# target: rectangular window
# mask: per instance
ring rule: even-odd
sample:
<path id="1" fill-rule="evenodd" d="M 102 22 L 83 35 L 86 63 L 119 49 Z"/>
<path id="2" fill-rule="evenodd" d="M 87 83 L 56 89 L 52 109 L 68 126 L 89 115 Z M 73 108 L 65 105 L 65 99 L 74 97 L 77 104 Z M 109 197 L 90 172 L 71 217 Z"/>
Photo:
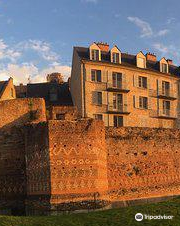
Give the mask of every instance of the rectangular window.
<path id="1" fill-rule="evenodd" d="M 164 73 L 168 73 L 167 66 L 167 64 L 162 63 L 162 72 Z"/>
<path id="2" fill-rule="evenodd" d="M 119 53 L 112 53 L 112 62 L 115 63 L 119 63 Z"/>
<path id="3" fill-rule="evenodd" d="M 91 50 L 92 52 L 91 51 L 92 55 L 92 60 L 99 61 L 99 50 Z"/>
<path id="4" fill-rule="evenodd" d="M 122 73 L 118 73 L 114 72 L 112 73 L 113 87 L 118 88 L 122 88 Z"/>
<path id="5" fill-rule="evenodd" d="M 168 115 L 170 115 L 170 101 L 167 101 L 163 100 L 163 114 Z"/>
<path id="6" fill-rule="evenodd" d="M 91 81 L 97 82 L 101 82 L 101 70 L 97 70 L 93 69 L 92 71 L 91 69 Z"/>
<path id="7" fill-rule="evenodd" d="M 97 92 L 97 101 L 98 105 L 102 105 L 102 92 Z"/>
<path id="8" fill-rule="evenodd" d="M 170 92 L 170 83 L 165 81 L 162 81 L 162 94 L 166 96 L 169 96 Z"/>
<path id="9" fill-rule="evenodd" d="M 139 99 L 139 108 L 144 109 L 148 109 L 148 99 L 149 98 L 140 96 Z"/>
<path id="10" fill-rule="evenodd" d="M 98 120 L 103 120 L 103 118 L 102 114 L 96 114 L 95 113 L 94 118 Z"/>
<path id="11" fill-rule="evenodd" d="M 147 88 L 147 77 L 139 76 L 138 79 L 138 84 L 140 88 Z"/>
<path id="12" fill-rule="evenodd" d="M 122 111 L 123 109 L 123 95 L 121 94 L 113 94 L 113 109 L 116 110 Z"/>
<path id="13" fill-rule="evenodd" d="M 122 127 L 123 125 L 123 116 L 114 116 L 114 127 Z"/>

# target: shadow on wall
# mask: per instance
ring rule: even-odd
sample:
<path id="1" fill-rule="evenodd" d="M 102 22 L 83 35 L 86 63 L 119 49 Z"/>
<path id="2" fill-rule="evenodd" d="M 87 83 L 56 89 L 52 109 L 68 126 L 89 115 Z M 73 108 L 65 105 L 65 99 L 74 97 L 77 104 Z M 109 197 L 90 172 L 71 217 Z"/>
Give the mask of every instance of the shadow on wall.
<path id="1" fill-rule="evenodd" d="M 13 121 L 4 125 L 5 126 L 0 127 L 0 131 L 5 131 L 9 130 L 13 127 L 19 127 L 23 125 L 21 124 L 31 123 L 35 120 L 37 119 L 37 113 L 36 111 L 32 111 L 32 113 L 30 110 L 30 112 L 23 115 L 19 117 Z"/>

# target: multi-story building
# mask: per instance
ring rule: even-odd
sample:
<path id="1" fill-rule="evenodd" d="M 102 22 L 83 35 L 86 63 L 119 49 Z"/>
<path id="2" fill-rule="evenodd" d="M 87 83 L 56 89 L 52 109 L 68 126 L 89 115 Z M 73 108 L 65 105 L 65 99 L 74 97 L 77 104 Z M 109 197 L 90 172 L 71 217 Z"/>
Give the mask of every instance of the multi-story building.
<path id="1" fill-rule="evenodd" d="M 180 72 L 179 67 L 175 66 L 171 60 L 167 60 L 163 57 L 159 62 L 154 54 L 148 53 L 145 56 L 141 51 L 136 55 L 134 55 L 123 53 L 115 46 L 111 49 L 109 49 L 109 45 L 105 43 L 93 43 L 89 48 L 79 47 L 74 47 L 73 56 L 71 82 L 70 88 L 74 105 L 76 105 L 82 117 L 87 117 L 101 119 L 103 120 L 106 126 L 113 126 L 117 127 L 122 126 L 155 127 L 173 128 L 178 126 L 178 83 Z"/>

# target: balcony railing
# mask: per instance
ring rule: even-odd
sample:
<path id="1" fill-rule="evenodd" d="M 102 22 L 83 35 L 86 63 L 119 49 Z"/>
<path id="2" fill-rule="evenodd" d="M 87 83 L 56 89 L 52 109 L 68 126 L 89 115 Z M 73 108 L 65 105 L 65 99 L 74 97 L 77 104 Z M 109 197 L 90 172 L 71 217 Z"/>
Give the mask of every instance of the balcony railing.
<path id="1" fill-rule="evenodd" d="M 150 117 L 158 118 L 171 119 L 176 119 L 177 117 L 177 113 L 175 111 L 168 109 L 160 109 L 158 110 L 151 110 L 150 113 Z"/>
<path id="2" fill-rule="evenodd" d="M 110 114 L 129 114 L 130 112 L 129 113 L 127 104 L 122 104 L 118 106 L 116 106 L 116 108 L 112 105 L 108 105 L 107 108 L 107 112 Z"/>
<path id="3" fill-rule="evenodd" d="M 177 92 L 176 94 L 175 90 L 170 89 L 164 90 L 161 89 L 157 90 L 150 89 L 149 92 L 149 96 L 154 97 L 156 97 L 164 99 L 168 99 L 173 100 L 177 99 Z"/>
<path id="4" fill-rule="evenodd" d="M 109 83 L 107 83 L 107 91 L 118 92 L 122 92 L 126 93 L 130 91 L 130 89 L 128 88 L 126 83 L 118 84 L 120 85 L 114 86 L 113 84 Z"/>

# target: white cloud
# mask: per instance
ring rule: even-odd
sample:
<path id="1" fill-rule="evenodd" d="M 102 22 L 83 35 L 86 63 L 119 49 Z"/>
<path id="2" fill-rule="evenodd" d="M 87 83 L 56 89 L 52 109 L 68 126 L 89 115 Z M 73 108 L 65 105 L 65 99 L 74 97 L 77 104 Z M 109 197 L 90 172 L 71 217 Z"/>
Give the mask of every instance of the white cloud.
<path id="1" fill-rule="evenodd" d="M 155 43 L 152 45 L 154 49 L 155 49 L 161 53 L 164 54 L 166 54 L 170 52 L 170 48 L 169 47 L 164 45 L 161 43 Z"/>
<path id="2" fill-rule="evenodd" d="M 21 56 L 21 52 L 17 51 L 12 48 L 9 48 L 9 46 L 5 44 L 5 43 L 3 39 L 0 39 L 0 59 L 8 59 L 13 62 L 15 62 L 17 58 L 19 58 Z"/>
<path id="3" fill-rule="evenodd" d="M 162 29 L 164 30 L 160 30 L 157 34 L 157 36 L 163 36 L 167 34 L 168 32 L 169 34 L 169 30 L 167 29 Z"/>
<path id="4" fill-rule="evenodd" d="M 29 50 L 30 49 L 35 51 L 39 53 L 39 54 L 44 60 L 52 62 L 50 61 L 57 61 L 59 60 L 59 56 L 53 51 L 52 51 L 50 43 L 45 42 L 40 40 L 31 40 L 30 38 L 30 40 L 22 42 L 17 44 L 17 48 L 23 51 L 25 50 Z"/>
<path id="5" fill-rule="evenodd" d="M 174 17 L 169 18 L 167 19 L 167 23 L 168 25 L 172 23 L 176 20 Z"/>
<path id="6" fill-rule="evenodd" d="M 153 35 L 153 32 L 151 27 L 150 24 L 144 21 L 137 17 L 128 17 L 128 20 L 135 24 L 137 26 L 141 29 L 141 37 L 149 37 Z"/>
<path id="7" fill-rule="evenodd" d="M 168 32 L 169 34 L 169 30 L 167 29 L 163 29 L 156 32 L 154 31 L 153 30 L 150 24 L 147 22 L 137 17 L 128 17 L 128 20 L 133 23 L 138 27 L 140 28 L 141 32 L 140 38 L 141 37 L 154 37 L 163 36 L 167 34 Z"/>
<path id="8" fill-rule="evenodd" d="M 13 77 L 14 81 L 14 84 L 18 85 L 20 83 L 24 83 L 24 84 L 28 83 L 28 79 L 30 78 L 32 83 L 45 82 L 46 82 L 46 78 L 47 74 L 54 72 L 61 72 L 64 77 L 64 81 L 68 81 L 67 80 L 71 73 L 71 67 L 67 66 L 58 65 L 39 70 L 38 69 L 34 64 L 30 63 L 25 63 L 20 65 L 14 64 L 8 64 L 7 68 L 3 69 L 5 70 L 0 70 L 0 80 L 8 79 L 9 77 Z"/>
<path id="9" fill-rule="evenodd" d="M 82 2 L 91 3 L 97 3 L 99 1 L 97 0 L 81 0 Z"/>
<path id="10" fill-rule="evenodd" d="M 175 63 L 179 64 L 180 58 L 180 47 L 177 46 L 173 44 L 167 45 L 162 44 L 164 43 L 157 42 L 159 43 L 155 43 L 151 46 L 162 55 L 161 56 L 161 57 L 172 58 L 176 59 L 175 60 Z"/>

